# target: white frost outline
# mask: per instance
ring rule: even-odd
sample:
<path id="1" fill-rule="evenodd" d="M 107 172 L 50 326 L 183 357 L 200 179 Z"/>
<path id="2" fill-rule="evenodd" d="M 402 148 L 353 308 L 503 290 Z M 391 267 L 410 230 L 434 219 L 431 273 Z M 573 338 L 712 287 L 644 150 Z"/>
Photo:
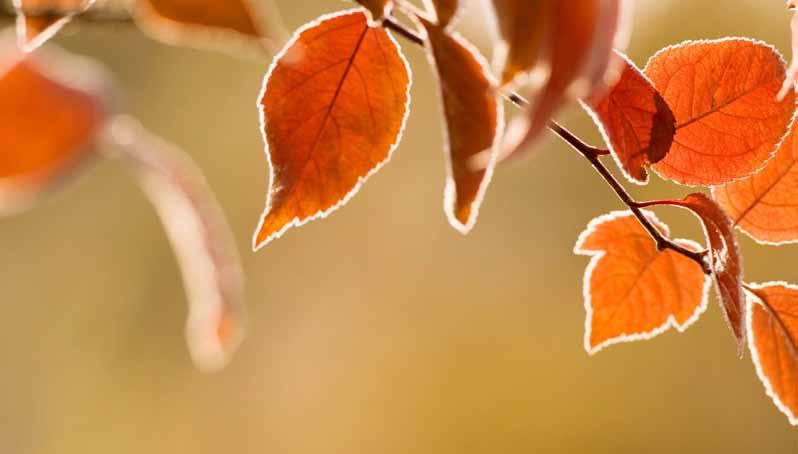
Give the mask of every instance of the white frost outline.
<path id="1" fill-rule="evenodd" d="M 489 153 L 488 161 L 484 169 L 485 173 L 481 181 L 474 199 L 471 204 L 469 216 L 465 224 L 456 217 L 455 211 L 456 199 L 456 183 L 454 178 L 451 151 L 451 145 L 443 101 L 442 84 L 432 48 L 431 40 L 426 39 L 425 51 L 429 62 L 434 70 L 433 75 L 438 82 L 439 102 L 439 114 L 444 125 L 443 132 L 443 148 L 446 165 L 446 180 L 444 189 L 443 206 L 449 224 L 463 235 L 467 235 L 473 228 L 476 223 L 483 200 L 493 176 L 498 157 L 505 124 L 504 119 L 504 105 L 499 98 L 498 83 L 490 70 L 486 60 L 473 44 L 468 41 L 458 32 L 444 32 L 472 55 L 481 68 L 488 83 L 495 91 L 494 102 L 496 106 L 496 129 Z M 481 151 L 473 156 L 479 156 L 489 149 Z M 439 25 L 429 24 L 434 27 L 440 27 Z M 448 27 L 443 27 L 444 31 Z"/>
<path id="2" fill-rule="evenodd" d="M 595 123 L 617 166 L 628 181 L 641 186 L 648 184 L 650 177 L 647 171 L 645 173 L 646 168 L 652 168 L 652 165 L 657 163 L 651 163 L 647 166 L 643 166 L 645 177 L 643 180 L 638 180 L 630 175 L 623 164 L 620 161 L 618 154 L 613 146 L 608 133 L 597 113 L 589 104 L 580 98 L 579 103 Z M 628 56 L 621 52 L 615 50 L 614 54 L 620 57 L 634 70 L 647 81 L 654 90 L 662 99 L 670 111 L 671 109 L 665 100 L 648 77 Z M 675 138 L 675 120 L 674 116 L 674 140 Z"/>
<path id="3" fill-rule="evenodd" d="M 26 15 L 22 10 L 22 0 L 13 0 L 13 5 L 17 14 L 15 26 L 16 26 L 18 45 L 26 54 L 34 51 L 55 36 L 78 12 L 69 13 L 60 18 L 47 27 L 32 40 L 27 41 L 27 32 Z M 95 0 L 88 0 L 86 4 L 79 12 L 87 11 L 95 2 Z"/>
<path id="4" fill-rule="evenodd" d="M 698 320 L 708 307 L 708 297 L 711 280 L 705 274 L 701 301 L 691 316 L 683 324 L 679 324 L 673 315 L 669 315 L 665 322 L 652 330 L 638 333 L 624 334 L 608 339 L 591 348 L 590 339 L 593 313 L 590 286 L 590 280 L 593 272 L 607 252 L 582 249 L 584 242 L 604 223 L 625 217 L 633 217 L 633 212 L 626 210 L 617 210 L 597 217 L 591 220 L 586 228 L 580 235 L 573 250 L 574 254 L 587 256 L 591 257 L 583 277 L 583 296 L 586 313 L 585 323 L 584 348 L 589 355 L 594 355 L 608 346 L 621 343 L 651 339 L 673 327 L 679 332 L 683 332 Z M 659 220 L 655 214 L 648 210 L 641 210 L 650 221 L 662 229 L 664 235 L 669 236 L 669 228 Z M 693 241 L 685 239 L 674 240 L 689 247 L 700 249 L 700 245 Z"/>
<path id="5" fill-rule="evenodd" d="M 753 327 L 752 323 L 753 309 L 754 304 L 762 304 L 759 300 L 759 296 L 754 296 L 747 292 L 747 309 L 746 307 L 747 316 L 746 327 L 749 333 L 748 340 L 748 345 L 752 360 L 757 374 L 765 389 L 766 394 L 773 402 L 778 409 L 787 416 L 789 423 L 794 426 L 798 426 L 798 415 L 794 415 L 790 409 L 782 402 L 773 388 L 770 381 L 767 377 L 759 360 L 759 354 L 756 348 L 755 344 Z M 762 289 L 773 286 L 782 286 L 791 290 L 798 291 L 798 286 L 781 281 L 769 281 L 762 283 L 748 283 L 749 287 L 756 290 Z"/>
<path id="6" fill-rule="evenodd" d="M 269 184 L 267 195 L 266 207 L 261 215 L 256 229 L 253 235 L 252 246 L 254 253 L 272 241 L 279 238 L 291 227 L 299 227 L 311 221 L 318 219 L 323 219 L 344 205 L 357 193 L 368 178 L 379 171 L 390 159 L 401 141 L 410 110 L 411 96 L 411 90 L 413 83 L 412 69 L 401 51 L 401 46 L 386 29 L 386 34 L 395 47 L 400 58 L 403 63 L 408 74 L 408 82 L 406 93 L 405 111 L 399 131 L 384 160 L 378 163 L 364 176 L 358 177 L 358 181 L 348 193 L 338 202 L 325 210 L 320 210 L 308 217 L 300 220 L 298 216 L 295 217 L 258 244 L 258 235 L 262 228 L 266 217 L 271 210 L 272 192 L 275 186 L 275 175 L 270 156 L 269 145 L 266 135 L 266 120 L 264 111 L 261 107 L 260 103 L 265 94 L 268 83 L 273 72 L 279 62 L 287 52 L 297 41 L 302 33 L 328 20 L 338 17 L 353 14 L 363 14 L 368 22 L 368 16 L 364 8 L 353 8 L 323 15 L 305 24 L 296 30 L 290 39 L 279 53 L 275 55 L 263 81 L 261 91 L 255 103 L 260 115 L 260 131 L 265 145 L 264 149 L 269 167 Z"/>
<path id="7" fill-rule="evenodd" d="M 745 37 L 723 37 L 725 38 L 713 39 L 685 40 L 680 43 L 669 45 L 662 48 L 653 54 L 648 60 L 642 71 L 643 73 L 647 72 L 654 59 L 661 54 L 672 50 L 695 45 L 720 43 L 728 41 L 739 41 L 746 42 L 770 49 L 777 57 L 782 66 L 786 68 L 786 62 L 778 49 L 774 46 L 764 41 Z M 786 133 L 776 142 L 769 158 L 764 161 L 760 166 L 747 175 L 737 177 L 718 185 L 706 184 L 696 184 L 681 182 L 674 179 L 663 176 L 653 165 L 649 167 L 662 179 L 667 180 L 686 187 L 704 187 L 721 186 L 736 181 L 743 180 L 762 171 L 775 155 L 778 149 L 789 134 L 793 124 L 798 116 L 798 104 L 794 104 L 793 114 L 787 125 Z"/>

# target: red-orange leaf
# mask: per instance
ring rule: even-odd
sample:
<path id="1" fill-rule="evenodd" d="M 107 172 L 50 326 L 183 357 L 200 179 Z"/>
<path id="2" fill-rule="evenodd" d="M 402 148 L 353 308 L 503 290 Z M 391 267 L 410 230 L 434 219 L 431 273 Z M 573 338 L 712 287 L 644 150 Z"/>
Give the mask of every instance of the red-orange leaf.
<path id="1" fill-rule="evenodd" d="M 52 51 L 24 57 L 7 48 L 0 50 L 0 149 L 0 211 L 5 212 L 19 208 L 69 174 L 89 155 L 95 136 L 105 119 L 107 111 L 104 75 L 98 68 L 81 58 L 56 54 Z"/>
<path id="2" fill-rule="evenodd" d="M 624 69 L 619 80 L 608 92 L 599 99 L 592 99 L 587 102 L 587 107 L 591 110 L 592 116 L 601 129 L 603 136 L 619 166 L 630 180 L 637 183 L 645 183 L 648 179 L 645 167 L 664 158 L 671 146 L 675 131 L 675 120 L 673 114 L 667 104 L 648 79 L 624 56 Z"/>
<path id="3" fill-rule="evenodd" d="M 749 297 L 748 310 L 749 348 L 759 377 L 765 386 L 767 395 L 771 397 L 775 404 L 788 418 L 791 424 L 798 425 L 798 287 L 781 282 L 771 282 L 759 285 L 753 284 L 749 286 L 756 297 Z"/>
<path id="4" fill-rule="evenodd" d="M 354 0 L 367 9 L 371 16 L 372 25 L 376 26 L 379 21 L 387 14 L 392 6 L 392 0 Z"/>
<path id="5" fill-rule="evenodd" d="M 659 251 L 655 242 L 630 211 L 618 211 L 594 219 L 580 236 L 575 248 L 575 253 L 592 257 L 584 275 L 583 290 L 587 314 L 584 347 L 591 355 L 609 344 L 651 338 L 672 326 L 682 332 L 696 320 L 706 307 L 709 280 L 698 263 L 670 249 Z M 651 213 L 643 211 L 645 215 L 663 234 L 668 235 L 667 227 Z M 699 250 L 699 245 L 689 240 L 678 240 L 677 243 L 691 250 Z"/>
<path id="6" fill-rule="evenodd" d="M 17 31 L 21 47 L 26 51 L 31 51 L 45 42 L 61 29 L 73 16 L 86 10 L 93 4 L 95 0 L 14 0 L 14 5 L 18 15 L 17 22 Z"/>
<path id="7" fill-rule="evenodd" d="M 452 21 L 458 14 L 460 7 L 460 0 L 425 0 L 425 4 L 427 5 L 427 9 L 435 13 L 436 23 L 441 27 L 445 28 L 449 26 Z"/>
<path id="8" fill-rule="evenodd" d="M 271 37 L 266 25 L 259 15 L 251 0 L 134 0 L 133 13 L 138 25 L 146 32 L 155 38 L 169 43 L 180 44 L 207 44 L 215 45 L 215 40 L 220 37 L 242 37 L 263 41 Z"/>
<path id="9" fill-rule="evenodd" d="M 549 17 L 552 0 L 491 0 L 496 18 L 500 40 L 496 50 L 496 66 L 501 74 L 501 81 L 503 85 L 507 85 L 530 72 L 540 60 L 543 43 L 547 28 L 550 24 Z"/>
<path id="10" fill-rule="evenodd" d="M 261 101 L 263 129 L 272 170 L 266 210 L 254 238 L 254 248 L 259 248 L 291 227 L 328 214 L 346 202 L 359 189 L 360 185 L 388 159 L 400 136 L 408 110 L 410 79 L 409 70 L 396 44 L 384 29 L 368 27 L 365 12 L 348 11 L 315 21 L 302 28 L 275 60 L 266 78 Z"/>
<path id="11" fill-rule="evenodd" d="M 767 164 L 763 170 L 747 178 L 713 188 L 713 196 L 729 215 L 736 226 L 758 241 L 773 244 L 781 244 L 798 240 L 798 138 L 795 133 L 798 128 L 794 123 L 789 134 L 781 144 L 776 154 Z"/>
<path id="12" fill-rule="evenodd" d="M 447 180 L 444 198 L 444 208 L 451 225 L 463 233 L 467 233 L 475 223 L 481 201 L 489 183 L 495 163 L 497 148 L 497 139 L 500 135 L 503 116 L 502 105 L 497 98 L 495 83 L 489 78 L 487 69 L 480 55 L 470 44 L 457 34 L 448 34 L 443 26 L 432 24 L 423 19 L 419 19 L 427 32 L 431 58 L 439 76 L 444 115 L 447 131 Z M 474 169 L 470 162 L 474 156 L 487 150 L 491 157 L 486 169 Z"/>
<path id="13" fill-rule="evenodd" d="M 748 176 L 762 168 L 772 156 L 789 127 L 795 108 L 795 97 L 792 93 L 782 102 L 777 101 L 776 96 L 785 78 L 784 63 L 776 50 L 765 44 L 743 39 L 726 39 L 713 41 L 692 41 L 663 49 L 650 59 L 645 71 L 670 106 L 676 118 L 677 130 L 673 145 L 667 157 L 652 167 L 664 177 L 683 184 L 694 185 L 717 185 Z"/>
<path id="14" fill-rule="evenodd" d="M 694 193 L 672 203 L 689 210 L 699 218 L 702 223 L 707 240 L 710 256 L 710 266 L 726 319 L 738 342 L 739 354 L 741 354 L 745 339 L 745 319 L 744 307 L 745 297 L 742 286 L 742 260 L 731 220 L 713 200 L 701 193 Z"/>
<path id="15" fill-rule="evenodd" d="M 552 117 L 570 96 L 579 97 L 587 94 L 588 84 L 585 75 L 595 42 L 596 30 L 604 5 L 600 0 L 588 0 L 580 3 L 580 7 L 575 8 L 568 2 L 552 2 L 548 34 L 550 43 L 548 50 L 550 57 L 550 74 L 547 82 L 531 102 L 525 113 L 513 120 L 509 125 L 502 148 L 502 158 L 528 148 L 545 128 Z"/>

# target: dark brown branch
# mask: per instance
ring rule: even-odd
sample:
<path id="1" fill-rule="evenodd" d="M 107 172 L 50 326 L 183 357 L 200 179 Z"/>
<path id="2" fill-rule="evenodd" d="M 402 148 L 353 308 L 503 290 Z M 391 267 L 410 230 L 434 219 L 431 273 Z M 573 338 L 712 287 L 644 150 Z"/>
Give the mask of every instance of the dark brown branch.
<path id="1" fill-rule="evenodd" d="M 697 252 L 685 248 L 665 237 L 641 211 L 643 204 L 634 200 L 614 176 L 600 160 L 598 156 L 608 154 L 607 150 L 591 146 L 554 121 L 550 121 L 548 128 L 560 137 L 586 158 L 621 200 L 633 213 L 655 242 L 659 250 L 670 249 L 689 258 L 699 264 L 706 275 L 712 272 L 704 259 L 706 251 Z M 411 42 L 423 46 L 425 41 L 420 35 L 406 27 L 392 18 L 386 17 L 383 22 L 385 27 L 397 33 Z M 511 92 L 506 95 L 507 99 L 518 107 L 528 107 L 528 101 L 518 94 Z"/>

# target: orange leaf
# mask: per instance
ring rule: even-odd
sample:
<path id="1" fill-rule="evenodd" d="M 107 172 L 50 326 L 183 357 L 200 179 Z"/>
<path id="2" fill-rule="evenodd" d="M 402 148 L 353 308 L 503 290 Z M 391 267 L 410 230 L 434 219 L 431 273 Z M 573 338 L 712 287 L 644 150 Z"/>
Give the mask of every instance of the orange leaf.
<path id="1" fill-rule="evenodd" d="M 753 284 L 749 286 L 755 297 L 749 297 L 748 312 L 749 348 L 759 377 L 776 406 L 786 415 L 792 425 L 798 425 L 798 287 L 781 282 L 771 282 L 763 284 Z"/>
<path id="2" fill-rule="evenodd" d="M 255 235 L 254 244 L 256 249 L 282 234 L 286 229 L 329 214 L 351 198 L 366 179 L 388 160 L 400 137 L 408 111 L 410 80 L 409 69 L 395 42 L 384 29 L 368 27 L 365 13 L 358 11 L 347 11 L 334 15 L 326 16 L 303 27 L 276 58 L 266 78 L 261 99 L 263 129 L 272 170 L 266 210 Z"/>
<path id="3" fill-rule="evenodd" d="M 552 117 L 567 100 L 589 95 L 593 90 L 595 81 L 603 83 L 606 70 L 610 67 L 611 49 L 617 27 L 617 21 L 620 16 L 613 8 L 618 0 L 604 1 L 598 0 L 583 1 L 577 9 L 568 2 L 552 2 L 547 33 L 545 40 L 549 57 L 550 72 L 547 82 L 531 101 L 525 113 L 512 121 L 508 127 L 502 147 L 500 160 L 529 148 L 547 126 Z"/>
<path id="4" fill-rule="evenodd" d="M 501 79 L 502 85 L 507 85 L 515 81 L 521 82 L 520 78 L 530 72 L 541 59 L 544 39 L 547 35 L 547 29 L 550 25 L 549 17 L 553 2 L 549 0 L 491 0 L 495 14 L 500 38 L 496 51 L 496 66 L 502 75 Z"/>
<path id="5" fill-rule="evenodd" d="M 107 112 L 107 84 L 104 72 L 83 58 L 57 54 L 53 50 L 24 57 L 7 48 L 0 50 L 0 100 L 0 212 L 7 212 L 20 208 L 36 196 L 73 172 L 76 166 L 89 156 L 97 133 L 104 122 Z"/>
<path id="6" fill-rule="evenodd" d="M 586 106 L 599 127 L 615 159 L 627 178 L 636 183 L 646 183 L 648 179 L 645 167 L 664 158 L 671 146 L 675 131 L 675 120 L 672 112 L 664 100 L 651 83 L 636 67 L 633 63 L 623 56 L 625 66 L 620 78 L 613 88 L 599 99 L 591 99 Z"/>
<path id="7" fill-rule="evenodd" d="M 73 16 L 86 10 L 93 4 L 95 0 L 14 0 L 14 5 L 17 12 L 17 32 L 20 44 L 24 51 L 30 52 L 48 40 L 58 32 Z"/>
<path id="8" fill-rule="evenodd" d="M 141 29 L 156 39 L 172 44 L 198 44 L 206 43 L 215 44 L 216 38 L 244 38 L 264 41 L 269 37 L 269 33 L 250 0 L 133 0 L 133 15 Z"/>
<path id="9" fill-rule="evenodd" d="M 761 171 L 745 179 L 731 182 L 723 186 L 712 187 L 712 195 L 729 215 L 736 226 L 759 242 L 774 244 L 781 244 L 798 240 L 798 166 L 798 141 L 796 137 L 797 125 L 793 124 L 790 133 L 781 144 L 775 155 Z"/>
<path id="10" fill-rule="evenodd" d="M 390 10 L 392 6 L 392 0 L 354 0 L 368 10 L 371 16 L 370 25 L 377 26 L 379 21 L 383 19 Z"/>
<path id="11" fill-rule="evenodd" d="M 447 28 L 458 14 L 460 7 L 460 0 L 424 0 L 428 10 L 435 12 L 436 22 L 441 28 Z"/>
<path id="12" fill-rule="evenodd" d="M 592 355 L 606 346 L 617 343 L 651 338 L 673 326 L 681 332 L 698 319 L 699 315 L 706 309 L 709 280 L 698 263 L 670 249 L 659 251 L 655 242 L 630 211 L 616 211 L 592 220 L 580 236 L 574 250 L 576 254 L 591 256 L 591 260 L 586 270 L 583 282 L 586 313 L 585 349 Z M 660 222 L 653 213 L 644 211 L 645 216 L 664 234 L 668 235 L 667 226 Z M 700 250 L 699 244 L 687 240 L 677 240 L 678 244 L 692 250 Z"/>
<path id="13" fill-rule="evenodd" d="M 652 167 L 661 175 L 678 183 L 692 185 L 718 185 L 753 174 L 763 167 L 772 156 L 788 129 L 795 109 L 795 97 L 791 93 L 783 103 L 775 99 L 785 78 L 784 63 L 777 51 L 766 44 L 743 39 L 724 39 L 712 41 L 691 41 L 663 49 L 651 58 L 645 71 L 670 106 L 676 118 L 677 130 L 673 145 L 667 157 Z"/>
<path id="14" fill-rule="evenodd" d="M 731 221 L 718 204 L 704 194 L 693 193 L 680 200 L 672 201 L 674 205 L 680 206 L 689 210 L 701 220 L 707 240 L 710 256 L 710 266 L 726 319 L 738 342 L 738 352 L 741 356 L 745 338 L 744 302 L 745 298 L 742 286 L 742 260 L 736 238 Z"/>
<path id="15" fill-rule="evenodd" d="M 492 175 L 497 149 L 497 139 L 503 126 L 503 110 L 496 93 L 495 84 L 489 77 L 487 68 L 481 56 L 467 41 L 457 34 L 448 34 L 442 26 L 432 24 L 419 18 L 427 32 L 430 49 L 430 58 L 437 71 L 440 81 L 440 89 L 447 132 L 447 180 L 444 199 L 444 208 L 452 226 L 466 234 L 475 223 L 481 201 Z M 473 157 L 487 150 L 492 157 L 486 169 L 473 169 L 470 162 Z"/>

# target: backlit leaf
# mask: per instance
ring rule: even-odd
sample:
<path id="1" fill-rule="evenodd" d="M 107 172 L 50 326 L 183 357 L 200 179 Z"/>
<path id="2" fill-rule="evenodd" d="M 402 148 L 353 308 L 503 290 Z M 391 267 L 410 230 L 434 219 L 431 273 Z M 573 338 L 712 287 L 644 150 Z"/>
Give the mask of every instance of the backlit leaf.
<path id="1" fill-rule="evenodd" d="M 671 146 L 675 132 L 675 120 L 673 114 L 665 101 L 645 76 L 636 67 L 631 61 L 623 57 L 624 69 L 619 80 L 609 91 L 598 99 L 591 99 L 586 104 L 596 122 L 599 126 L 613 156 L 626 176 L 633 182 L 646 183 L 648 178 L 645 167 L 664 158 Z"/>
<path id="2" fill-rule="evenodd" d="M 21 46 L 26 51 L 31 51 L 45 42 L 58 32 L 74 15 L 83 12 L 93 4 L 95 0 L 14 0 L 14 5 L 17 12 L 17 32 Z"/>
<path id="3" fill-rule="evenodd" d="M 798 138 L 796 132 L 797 127 L 794 123 L 789 134 L 781 144 L 775 156 L 769 161 L 764 169 L 750 177 L 713 188 L 713 196 L 729 215 L 735 225 L 756 240 L 764 243 L 781 244 L 798 240 Z"/>
<path id="4" fill-rule="evenodd" d="M 490 79 L 486 65 L 477 51 L 459 35 L 447 33 L 443 26 L 434 25 L 423 19 L 419 19 L 427 32 L 431 58 L 439 77 L 443 110 L 447 133 L 447 180 L 444 199 L 445 210 L 451 224 L 462 233 L 467 233 L 475 223 L 481 201 L 491 178 L 497 150 L 497 141 L 502 127 L 503 114 L 502 105 L 497 98 L 495 82 Z M 491 154 L 491 161 L 485 169 L 475 169 L 469 164 L 473 157 L 487 150 Z"/>
<path id="5" fill-rule="evenodd" d="M 206 371 L 215 371 L 226 365 L 242 340 L 245 321 L 245 308 L 243 304 L 244 278 L 232 233 L 214 196 L 196 165 L 181 150 L 148 133 L 133 119 L 126 117 L 115 118 L 109 129 L 115 150 L 133 169 L 141 186 L 156 209 L 178 260 L 189 304 L 189 314 L 186 324 L 186 338 L 192 358 L 199 368 Z"/>
<path id="6" fill-rule="evenodd" d="M 784 64 L 776 50 L 765 44 L 743 39 L 726 39 L 711 41 L 691 41 L 663 49 L 650 59 L 645 71 L 668 103 L 676 118 L 677 130 L 673 146 L 667 156 L 652 167 L 662 176 L 679 183 L 691 185 L 718 185 L 753 174 L 764 166 L 771 157 L 788 129 L 795 109 L 795 96 L 791 94 L 782 102 L 777 101 L 776 96 L 785 78 Z"/>
<path id="7" fill-rule="evenodd" d="M 458 14 L 460 6 L 460 0 L 425 0 L 425 4 L 427 5 L 427 9 L 435 13 L 436 23 L 441 27 L 445 28 L 449 26 L 452 21 Z"/>
<path id="8" fill-rule="evenodd" d="M 591 260 L 586 270 L 583 282 L 586 313 L 585 349 L 592 355 L 604 347 L 616 343 L 650 338 L 672 327 L 682 332 L 696 320 L 706 307 L 709 280 L 698 263 L 670 249 L 659 251 L 655 242 L 630 211 L 617 211 L 594 219 L 580 236 L 574 250 L 576 254 L 591 256 Z M 668 229 L 653 213 L 644 211 L 645 216 L 664 234 L 668 236 Z M 700 250 L 699 244 L 686 240 L 678 240 L 677 243 L 691 250 Z"/>
<path id="9" fill-rule="evenodd" d="M 254 248 L 259 248 L 289 228 L 329 214 L 355 194 L 362 183 L 388 159 L 399 139 L 408 110 L 410 79 L 409 70 L 396 44 L 384 29 L 369 27 L 364 12 L 348 11 L 316 20 L 302 28 L 275 60 L 266 78 L 260 104 L 262 111 L 262 124 L 272 171 L 266 209 L 254 238 Z"/>
<path id="10" fill-rule="evenodd" d="M 0 212 L 9 212 L 21 208 L 44 191 L 71 174 L 90 155 L 96 135 L 106 118 L 108 88 L 104 72 L 86 60 L 50 50 L 27 56 L 20 55 L 11 45 L 0 49 L 0 146 Z"/>
<path id="11" fill-rule="evenodd" d="M 392 0 L 354 0 L 367 9 L 371 16 L 372 25 L 376 26 L 379 21 L 384 18 L 392 6 Z"/>
<path id="12" fill-rule="evenodd" d="M 500 41 L 496 50 L 496 66 L 501 74 L 501 81 L 503 85 L 509 84 L 519 77 L 532 71 L 536 64 L 541 61 L 544 38 L 547 34 L 547 27 L 551 24 L 548 19 L 552 5 L 552 0 L 491 0 L 496 18 Z"/>
<path id="13" fill-rule="evenodd" d="M 771 282 L 759 285 L 753 284 L 749 286 L 755 296 L 749 297 L 748 310 L 749 348 L 759 377 L 765 386 L 767 395 L 771 397 L 775 404 L 788 418 L 791 424 L 798 425 L 798 287 L 781 282 Z"/>
<path id="14" fill-rule="evenodd" d="M 138 25 L 146 32 L 155 38 L 171 44 L 208 44 L 215 45 L 218 38 L 245 38 L 258 41 L 263 45 L 270 37 L 270 33 L 255 7 L 255 2 L 251 0 L 133 0 L 133 14 Z"/>
<path id="15" fill-rule="evenodd" d="M 742 350 L 745 340 L 745 319 L 744 307 L 745 297 L 742 286 L 742 261 L 736 237 L 731 221 L 718 204 L 704 194 L 695 193 L 673 203 L 689 210 L 701 220 L 707 240 L 710 257 L 709 263 L 716 286 L 721 304 L 727 321 L 738 342 L 738 353 L 742 356 Z"/>
<path id="16" fill-rule="evenodd" d="M 606 83 L 604 76 L 613 56 L 611 51 L 618 25 L 610 19 L 618 20 L 620 16 L 617 12 L 618 0 L 590 0 L 581 2 L 577 9 L 569 2 L 552 1 L 544 42 L 549 56 L 550 73 L 547 81 L 531 100 L 525 113 L 517 117 L 509 124 L 502 146 L 500 159 L 528 149 L 538 137 L 565 101 L 589 95 L 597 85 Z"/>

